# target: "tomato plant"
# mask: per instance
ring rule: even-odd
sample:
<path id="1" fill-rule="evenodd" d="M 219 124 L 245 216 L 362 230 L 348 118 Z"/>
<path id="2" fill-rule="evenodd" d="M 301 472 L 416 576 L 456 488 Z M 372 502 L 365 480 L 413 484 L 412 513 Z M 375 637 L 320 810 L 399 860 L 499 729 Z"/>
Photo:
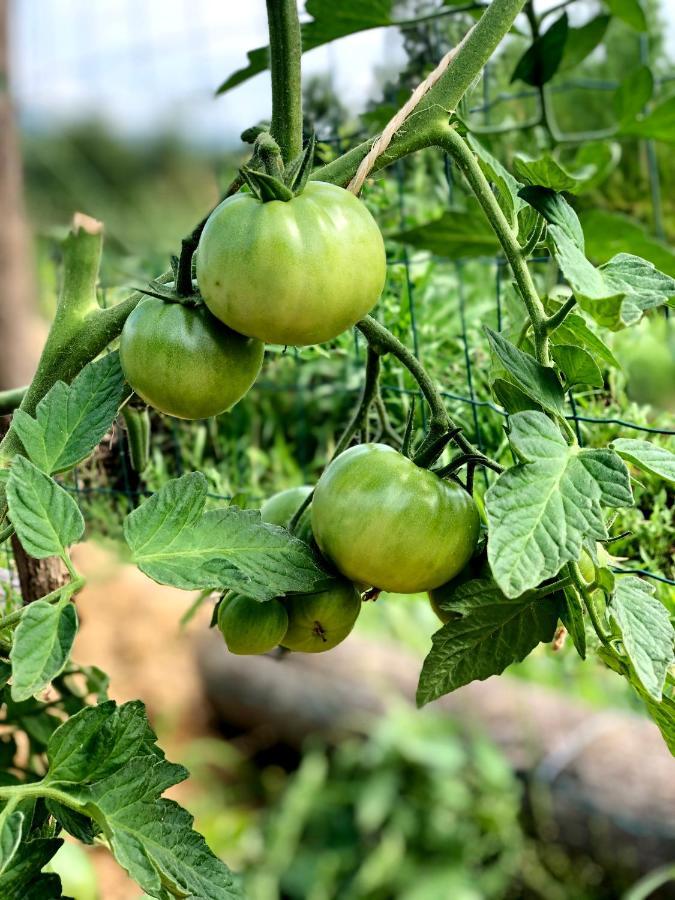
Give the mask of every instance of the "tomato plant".
<path id="1" fill-rule="evenodd" d="M 167 414 L 186 419 L 206 418 L 226 411 L 246 394 L 256 379 L 262 364 L 264 349 L 262 342 L 246 338 L 223 325 L 203 306 L 193 307 L 148 296 L 134 310 L 125 322 L 120 341 L 120 359 L 126 379 L 137 394 L 150 405 Z"/>
<path id="2" fill-rule="evenodd" d="M 475 504 L 469 494 L 456 483 L 444 481 L 385 445 L 367 444 L 353 447 L 340 455 L 328 466 L 317 485 L 312 506 L 312 528 L 319 547 L 344 575 L 353 580 L 383 590 L 404 593 L 413 593 L 437 588 L 459 573 L 467 564 L 475 549 L 479 532 L 479 517 Z"/>
<path id="3" fill-rule="evenodd" d="M 253 53 L 244 77 L 271 65 L 272 123 L 251 129 L 252 153 L 218 207 L 184 239 L 170 270 L 107 309 L 98 304 L 97 282 L 102 250 L 102 225 L 78 213 L 64 247 L 62 285 L 56 315 L 32 384 L 2 397 L 2 408 L 14 413 L 0 447 L 0 544 L 12 538 L 35 560 L 59 560 L 65 575 L 30 604 L 10 593 L 0 621 L 0 690 L 5 714 L 0 747 L 6 770 L 0 780 L 0 896 L 61 896 L 61 878 L 45 869 L 68 833 L 85 843 L 103 841 L 145 893 L 160 900 L 184 897 L 240 898 L 240 884 L 193 830 L 191 816 L 161 794 L 187 774 L 164 758 L 141 703 L 107 700 L 107 678 L 98 668 L 76 667 L 69 659 L 78 629 L 77 596 L 84 583 L 69 549 L 84 536 L 85 523 L 75 495 L 56 478 L 89 458 L 122 414 L 133 441 L 132 455 L 139 470 L 147 460 L 149 419 L 137 410 L 142 400 L 175 417 L 215 416 L 243 398 L 260 370 L 264 341 L 285 344 L 327 342 L 352 325 L 367 348 L 361 396 L 318 483 L 275 496 L 258 511 L 213 503 L 212 481 L 197 471 L 170 478 L 124 518 L 124 537 L 133 563 L 156 582 L 199 593 L 200 603 L 225 596 L 215 620 L 235 653 L 260 653 L 279 645 L 293 652 L 322 652 L 348 637 L 362 608 L 361 591 L 429 592 L 442 620 L 420 674 L 417 699 L 421 706 L 470 682 L 499 674 L 543 643 L 567 633 L 581 658 L 596 649 L 600 660 L 632 686 L 675 754 L 674 629 L 668 612 L 645 579 L 623 572 L 604 548 L 616 541 L 615 513 L 633 504 L 632 481 L 641 474 L 675 484 L 675 456 L 659 444 L 618 435 L 606 446 L 587 446 L 568 421 L 572 386 L 600 389 L 616 361 L 604 337 L 638 324 L 645 312 L 672 305 L 675 279 L 648 259 L 622 252 L 599 265 L 587 247 L 581 221 L 569 196 L 587 186 L 593 164 L 567 172 L 555 151 L 514 159 L 512 173 L 488 151 L 475 127 L 454 113 L 522 9 L 523 0 L 491 0 L 455 51 L 448 54 L 378 135 L 319 165 L 313 136 L 303 145 L 300 27 L 295 0 L 269 2 L 270 51 Z M 490 348 L 489 384 L 505 427 L 498 459 L 476 446 L 447 410 L 453 386 L 429 374 L 416 344 L 414 352 L 369 313 L 385 282 L 385 253 L 380 230 L 358 196 L 369 176 L 421 149 L 450 162 L 470 194 L 471 223 L 461 240 L 497 248 L 514 284 L 506 321 L 485 330 Z M 561 61 L 569 30 L 565 11 L 545 33 L 531 2 L 526 11 L 533 40 L 512 75 L 537 88 L 542 114 L 534 125 L 554 138 L 544 87 Z M 424 404 L 420 430 L 413 407 L 401 434 L 387 420 L 379 383 L 383 359 L 413 381 Z M 641 112 L 652 96 L 641 72 L 640 104 L 623 84 L 614 99 L 622 112 L 614 133 L 659 137 L 666 114 Z M 455 209 L 396 238 L 436 250 L 459 231 Z M 303 30 L 316 45 L 346 33 L 324 9 L 332 26 L 322 31 L 313 19 Z M 487 535 L 487 561 L 472 559 L 479 537 L 479 504 Z M 386 444 L 367 441 L 374 409 Z M 535 252 L 546 261 L 546 278 L 535 279 L 530 263 Z"/>
<path id="4" fill-rule="evenodd" d="M 379 299 L 387 273 L 383 239 L 375 221 L 365 206 L 350 193 L 337 185 L 311 181 L 299 195 L 285 201 L 262 202 L 251 194 L 241 193 L 226 199 L 208 218 L 197 251 L 197 278 L 202 295 L 213 314 L 234 330 L 272 344 L 305 345 L 329 341 L 367 314 Z"/>

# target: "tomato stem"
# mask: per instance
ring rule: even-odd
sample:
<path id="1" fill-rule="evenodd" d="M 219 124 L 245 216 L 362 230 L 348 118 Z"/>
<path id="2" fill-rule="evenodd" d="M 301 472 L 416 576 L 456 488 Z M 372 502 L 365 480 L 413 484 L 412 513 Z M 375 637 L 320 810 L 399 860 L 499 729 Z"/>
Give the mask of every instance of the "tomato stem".
<path id="1" fill-rule="evenodd" d="M 369 345 L 367 355 L 364 382 L 359 403 L 351 419 L 336 446 L 332 459 L 334 459 L 347 449 L 354 435 L 364 427 L 371 406 L 377 394 L 380 369 L 380 354 Z"/>
<path id="2" fill-rule="evenodd" d="M 576 298 L 572 295 L 557 311 L 547 318 L 546 323 L 546 329 L 549 334 L 553 332 L 565 319 L 569 313 L 573 310 L 576 305 Z"/>
<path id="3" fill-rule="evenodd" d="M 267 0 L 267 10 L 269 34 L 271 83 L 272 87 L 272 108 L 271 135 L 279 145 L 284 163 L 290 163 L 302 150 L 301 34 L 296 0 Z"/>
<path id="4" fill-rule="evenodd" d="M 532 326 L 536 357 L 540 364 L 547 366 L 551 365 L 546 324 L 547 320 L 545 309 L 536 289 L 524 255 L 513 229 L 509 224 L 475 156 L 468 145 L 452 126 L 447 126 L 439 141 L 439 146 L 451 156 L 465 176 L 473 193 L 484 212 L 500 243 L 513 272 L 518 288 L 527 310 Z"/>
<path id="5" fill-rule="evenodd" d="M 437 143 L 438 134 L 447 124 L 449 114 L 456 109 L 465 93 L 472 85 L 524 6 L 524 0 L 492 0 L 464 42 L 456 57 L 439 80 L 422 99 L 414 112 L 397 132 L 386 151 L 376 161 L 372 171 L 376 171 L 417 150 L 427 148 Z M 375 138 L 364 142 L 312 174 L 313 179 L 330 182 L 344 186 L 350 181 L 374 142 Z"/>

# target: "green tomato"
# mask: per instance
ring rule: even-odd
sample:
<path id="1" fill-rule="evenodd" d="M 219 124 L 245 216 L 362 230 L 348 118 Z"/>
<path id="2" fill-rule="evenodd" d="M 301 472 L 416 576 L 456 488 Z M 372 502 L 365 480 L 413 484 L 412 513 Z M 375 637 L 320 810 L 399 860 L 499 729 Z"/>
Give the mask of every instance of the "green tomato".
<path id="1" fill-rule="evenodd" d="M 196 419 L 218 415 L 231 407 L 246 394 L 254 382 L 262 365 L 264 344 L 230 331 L 203 306 L 193 307 L 149 297 L 139 303 L 124 325 L 120 343 L 120 360 L 126 379 L 137 394 L 146 402 L 160 411 L 179 418 Z"/>
<path id="2" fill-rule="evenodd" d="M 359 593 L 351 582 L 339 578 L 330 589 L 322 592 L 286 597 L 283 602 L 288 613 L 288 629 L 281 643 L 285 648 L 295 651 L 314 653 L 330 650 L 345 639 L 352 630 L 361 609 L 362 601 Z"/>
<path id="3" fill-rule="evenodd" d="M 218 612 L 218 626 L 231 653 L 242 655 L 263 654 L 278 646 L 285 634 L 289 623 L 287 612 L 281 602 L 275 599 L 264 602 L 260 602 L 244 595 L 232 594 L 221 602 Z"/>
<path id="4" fill-rule="evenodd" d="M 457 483 L 444 481 L 387 446 L 380 444 L 362 444 L 345 451 L 327 467 L 317 485 L 312 505 L 312 529 L 318 546 L 344 576 L 355 582 L 368 584 L 385 591 L 407 593 L 431 590 L 447 582 L 462 570 L 474 553 L 479 535 L 479 515 L 473 499 Z"/>
<path id="5" fill-rule="evenodd" d="M 271 496 L 261 507 L 261 518 L 263 522 L 287 528 L 296 511 L 312 491 L 312 487 L 304 485 L 286 489 Z M 309 543 L 312 537 L 310 508 L 303 512 L 298 523 L 295 534 L 299 539 Z"/>
<path id="6" fill-rule="evenodd" d="M 384 243 L 377 224 L 365 206 L 352 193 L 338 186 L 317 181 L 308 183 L 303 192 L 291 200 L 262 202 L 249 193 L 239 193 L 224 200 L 211 214 L 202 233 L 197 253 L 197 278 L 202 296 L 213 314 L 236 331 L 272 344 L 305 345 L 330 341 L 364 317 L 376 303 L 385 285 L 386 265 Z"/>
<path id="7" fill-rule="evenodd" d="M 60 875 L 63 894 L 76 900 L 96 900 L 100 897 L 98 881 L 95 869 L 88 854 L 77 844 L 66 840 L 51 860 L 45 870 Z"/>
<path id="8" fill-rule="evenodd" d="M 441 622 L 445 624 L 453 619 L 457 618 L 458 614 L 443 608 L 442 604 L 453 596 L 458 586 L 479 578 L 487 579 L 491 578 L 491 572 L 486 555 L 481 555 L 472 558 L 462 571 L 452 579 L 439 587 L 428 592 L 431 607 Z"/>

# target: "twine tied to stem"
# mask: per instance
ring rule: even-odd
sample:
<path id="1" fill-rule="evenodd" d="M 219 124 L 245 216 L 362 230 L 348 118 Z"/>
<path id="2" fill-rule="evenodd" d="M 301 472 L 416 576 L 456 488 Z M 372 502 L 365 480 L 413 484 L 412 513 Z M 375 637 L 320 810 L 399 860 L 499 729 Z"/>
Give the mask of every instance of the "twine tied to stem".
<path id="1" fill-rule="evenodd" d="M 409 99 L 387 124 L 372 146 L 368 153 L 361 162 L 354 176 L 346 188 L 357 196 L 360 192 L 377 159 L 387 150 L 394 136 L 425 95 L 437 82 L 455 58 L 473 30 L 474 25 L 456 46 L 446 53 L 434 70 L 429 74 L 427 78 L 416 87 Z"/>

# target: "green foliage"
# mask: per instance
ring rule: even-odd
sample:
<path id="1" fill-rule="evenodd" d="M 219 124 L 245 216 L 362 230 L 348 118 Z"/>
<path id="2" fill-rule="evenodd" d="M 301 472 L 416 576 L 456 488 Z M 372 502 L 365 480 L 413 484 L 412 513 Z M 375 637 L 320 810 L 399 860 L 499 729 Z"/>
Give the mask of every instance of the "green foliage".
<path id="1" fill-rule="evenodd" d="M 317 896 L 377 898 L 434 897 L 449 890 L 454 898 L 478 894 L 486 898 L 502 897 L 510 884 L 516 882 L 525 847 L 518 817 L 520 790 L 509 769 L 490 745 L 478 738 L 465 739 L 444 716 L 399 710 L 385 718 L 366 741 L 352 739 L 343 743 L 334 753 L 311 747 L 263 826 L 262 852 L 250 865 L 244 882 L 251 900 L 262 900 L 270 889 L 299 900 L 314 892 Z"/>
<path id="2" fill-rule="evenodd" d="M 485 496 L 490 536 L 488 550 L 490 563 L 495 579 L 508 597 L 518 597 L 523 591 L 536 587 L 542 580 L 554 577 L 566 562 L 579 559 L 585 538 L 600 540 L 608 538 L 602 509 L 632 505 L 633 499 L 627 470 L 618 455 L 608 450 L 584 450 L 573 444 L 569 445 L 555 425 L 542 412 L 520 412 L 511 417 L 510 443 L 521 462 L 506 471 L 491 487 Z M 551 536 L 564 536 L 564 542 Z"/>
<path id="3" fill-rule="evenodd" d="M 506 596 L 495 582 L 485 579 L 478 579 L 458 586 L 453 595 L 441 604 L 443 610 L 459 614 L 458 618 L 452 618 L 433 637 L 433 646 L 423 665 L 417 692 L 417 701 L 420 706 L 475 680 L 483 680 L 493 675 L 501 674 L 508 665 L 524 659 L 540 642 L 552 640 L 561 611 L 560 597 L 556 594 L 542 598 L 536 591 L 521 594 L 515 598 Z"/>
<path id="4" fill-rule="evenodd" d="M 316 564 L 306 544 L 294 538 L 284 529 L 261 522 L 259 513 L 233 507 L 204 511 L 207 497 L 207 481 L 201 473 L 192 473 L 170 482 L 126 518 L 125 538 L 140 569 L 156 581 L 189 590 L 209 587 L 220 590 L 235 588 L 258 600 L 267 600 L 288 592 L 306 592 L 324 586 L 330 578 Z"/>

